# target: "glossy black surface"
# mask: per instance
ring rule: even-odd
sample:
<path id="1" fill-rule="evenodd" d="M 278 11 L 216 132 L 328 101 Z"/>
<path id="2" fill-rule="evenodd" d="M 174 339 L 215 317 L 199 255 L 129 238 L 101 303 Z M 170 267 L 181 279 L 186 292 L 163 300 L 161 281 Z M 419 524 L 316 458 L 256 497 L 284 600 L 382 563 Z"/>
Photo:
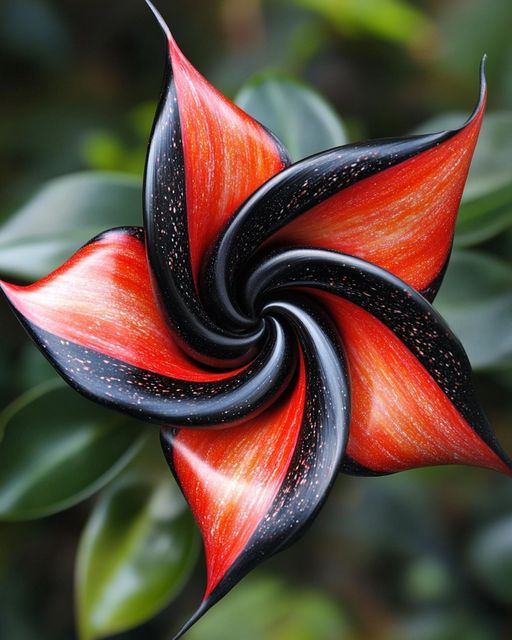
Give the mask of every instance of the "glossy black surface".
<path id="1" fill-rule="evenodd" d="M 244 290 L 244 301 L 250 315 L 257 315 L 268 300 L 279 299 L 283 292 L 298 287 L 312 287 L 337 295 L 358 305 L 385 324 L 408 348 L 429 373 L 440 388 L 479 436 L 504 460 L 510 461 L 498 443 L 477 400 L 473 383 L 470 362 L 460 342 L 439 314 L 421 294 L 391 273 L 359 258 L 327 250 L 300 248 L 287 250 L 270 255 L 252 268 Z"/>
<path id="2" fill-rule="evenodd" d="M 295 338 L 289 329 L 272 318 L 266 320 L 265 343 L 254 361 L 239 373 L 218 381 L 199 382 L 176 379 L 136 367 L 102 353 L 63 339 L 43 330 L 17 314 L 22 323 L 60 375 L 74 388 L 88 398 L 109 407 L 151 423 L 176 425 L 182 427 L 228 426 L 240 423 L 244 417 L 258 414 L 283 391 L 294 372 L 296 360 Z"/>
<path id="3" fill-rule="evenodd" d="M 212 321 L 205 312 L 197 295 L 191 269 L 188 232 L 185 184 L 185 169 L 176 89 L 172 74 L 172 63 L 168 58 L 166 68 L 166 79 L 151 137 L 146 166 L 144 186 L 144 222 L 147 238 L 147 251 L 154 278 L 154 286 L 181 347 L 196 359 L 210 365 L 234 367 L 250 360 L 256 353 L 262 338 L 262 325 L 254 322 L 244 336 L 224 329 Z"/>
<path id="4" fill-rule="evenodd" d="M 243 204 L 225 227 L 212 251 L 208 264 L 204 263 L 201 296 L 211 316 L 224 326 L 233 328 L 246 326 L 253 319 L 241 310 L 238 295 L 243 286 L 248 269 L 247 264 L 254 256 L 262 244 L 288 223 L 320 203 L 354 184 L 430 149 L 448 140 L 472 121 L 480 111 L 486 97 L 485 56 L 480 66 L 480 88 L 478 100 L 471 115 L 463 126 L 455 130 L 403 138 L 377 140 L 338 147 L 297 162 L 268 181 L 250 197 Z M 423 292 L 429 301 L 433 300 L 441 284 L 449 258 L 441 270 Z"/>
<path id="5" fill-rule="evenodd" d="M 325 500 L 333 484 L 340 466 L 347 441 L 350 418 L 350 395 L 348 374 L 342 349 L 338 341 L 336 330 L 329 318 L 316 304 L 296 293 L 289 295 L 284 294 L 280 300 L 266 305 L 262 312 L 264 316 L 271 317 L 293 327 L 297 334 L 303 354 L 306 373 L 306 397 L 298 443 L 284 480 L 268 512 L 257 527 L 244 550 L 208 598 L 174 638 L 180 638 L 200 616 L 228 592 L 239 580 L 264 559 L 284 549 L 299 537 L 314 519 Z M 164 428 L 161 432 L 163 450 L 173 472 L 173 430 Z"/>
<path id="6" fill-rule="evenodd" d="M 225 228 L 215 247 L 204 274 L 202 296 L 211 315 L 224 324 L 231 327 L 240 326 L 248 318 L 241 311 L 237 302 L 237 292 L 242 283 L 240 276 L 246 269 L 245 265 L 265 240 L 292 220 L 333 195 L 363 179 L 384 170 L 432 147 L 449 138 L 454 132 L 394 140 L 385 140 L 345 146 L 322 153 L 297 163 L 286 169 L 270 180 L 248 199 Z"/>

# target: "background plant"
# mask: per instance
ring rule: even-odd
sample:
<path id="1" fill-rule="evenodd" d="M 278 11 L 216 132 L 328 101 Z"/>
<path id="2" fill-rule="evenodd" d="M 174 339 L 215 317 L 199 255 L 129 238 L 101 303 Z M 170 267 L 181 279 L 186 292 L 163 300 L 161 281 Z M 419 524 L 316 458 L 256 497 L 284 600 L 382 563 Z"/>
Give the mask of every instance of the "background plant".
<path id="1" fill-rule="evenodd" d="M 437 304 L 466 347 L 475 368 L 481 399 L 502 441 L 511 451 L 512 321 L 512 45 L 509 35 L 512 7 L 508 0 L 411 1 L 401 0 L 196 0 L 182 4 L 161 1 L 160 5 L 188 56 L 214 83 L 278 133 L 296 159 L 332 145 L 363 138 L 439 129 L 464 120 L 476 98 L 478 58 L 487 50 L 490 104 L 460 214 L 452 263 Z M 93 639 L 116 633 L 119 639 L 166 638 L 197 600 L 199 581 L 184 588 L 198 554 L 198 537 L 161 458 L 156 430 L 99 409 L 67 389 L 30 344 L 4 305 L 0 305 L 0 398 L 3 408 L 0 424 L 0 636 L 15 640 Z M 191 640 L 238 639 L 242 623 L 248 640 L 408 639 L 413 640 L 500 639 L 512 633 L 512 490 L 509 480 L 481 470 L 443 468 L 417 471 L 378 480 L 341 478 L 335 495 L 305 539 L 286 554 L 273 559 L 246 581 L 189 633 Z M 0 275 L 24 281 L 40 277 L 98 231 L 140 221 L 140 184 L 146 144 L 160 82 L 161 39 L 142 1 L 6 0 L 0 6 L 0 71 L 7 91 L 0 104 Z"/>

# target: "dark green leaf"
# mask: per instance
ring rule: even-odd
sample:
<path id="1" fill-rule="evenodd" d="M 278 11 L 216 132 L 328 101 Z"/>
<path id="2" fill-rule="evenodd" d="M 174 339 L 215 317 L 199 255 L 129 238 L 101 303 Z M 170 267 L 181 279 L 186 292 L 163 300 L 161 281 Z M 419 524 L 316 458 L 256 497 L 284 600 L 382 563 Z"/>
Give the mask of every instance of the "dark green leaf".
<path id="1" fill-rule="evenodd" d="M 0 414 L 0 435 L 5 429 L 4 438 L 0 445 L 0 518 L 11 520 L 36 518 L 68 508 L 89 496 L 107 483 L 131 460 L 142 444 L 146 426 L 108 411 L 81 397 L 59 380 L 51 380 L 25 393 Z"/>
<path id="2" fill-rule="evenodd" d="M 347 142 L 344 126 L 332 108 L 313 90 L 291 79 L 270 73 L 264 73 L 258 75 L 241 89 L 235 100 L 239 106 L 275 133 L 289 151 L 294 160 L 298 160 L 329 148 L 339 146 Z"/>
<path id="3" fill-rule="evenodd" d="M 505 263 L 484 254 L 473 252 L 454 252 L 443 285 L 436 301 L 436 305 L 452 329 L 462 342 L 474 368 L 482 368 L 501 366 L 512 358 L 512 268 Z"/>
<path id="4" fill-rule="evenodd" d="M 108 174 L 91 172 L 66 176 L 49 182 L 21 209 L 13 214 L 0 228 L 0 273 L 28 279 L 38 279 L 63 263 L 75 250 L 99 233 L 111 227 L 141 224 L 141 180 L 120 174 Z"/>
<path id="5" fill-rule="evenodd" d="M 195 562 L 198 548 L 198 537 L 191 517 L 170 474 L 162 479 L 135 475 L 120 479 L 99 500 L 86 527 L 80 543 L 76 575 L 79 636 L 81 640 L 90 640 L 119 632 L 137 625 L 152 617 L 177 594 Z"/>
<path id="6" fill-rule="evenodd" d="M 55 370 L 46 358 L 44 358 L 39 350 L 32 341 L 26 342 L 17 360 L 17 379 L 20 387 L 20 391 L 28 390 L 44 382 L 57 377 Z"/>
<path id="7" fill-rule="evenodd" d="M 512 21 L 512 3 L 508 0 L 492 0 L 492 4 L 476 0 L 465 0 L 461 2 L 442 2 L 437 7 L 437 22 L 441 37 L 435 54 L 444 69 L 452 74 L 455 87 L 461 87 L 461 81 L 466 80 L 469 85 L 473 80 L 478 59 L 485 51 L 488 56 L 488 75 L 493 101 L 500 98 L 503 104 L 510 104 L 511 94 L 506 92 L 510 87 L 510 25 Z"/>

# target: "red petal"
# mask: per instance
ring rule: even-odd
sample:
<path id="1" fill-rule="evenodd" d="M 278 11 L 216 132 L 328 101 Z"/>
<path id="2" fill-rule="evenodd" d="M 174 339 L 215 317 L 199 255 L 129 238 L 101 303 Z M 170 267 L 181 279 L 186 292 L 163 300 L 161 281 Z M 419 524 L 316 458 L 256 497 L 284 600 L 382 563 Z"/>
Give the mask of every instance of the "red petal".
<path id="1" fill-rule="evenodd" d="M 373 472 L 393 472 L 422 466 L 455 463 L 491 468 L 510 475 L 510 469 L 471 428 L 421 364 L 392 331 L 370 314 L 354 304 L 325 293 L 317 293 L 326 304 L 339 329 L 347 355 L 351 379 L 352 409 L 347 455 L 358 464 Z"/>
<path id="2" fill-rule="evenodd" d="M 426 289 L 442 271 L 450 251 L 456 216 L 485 109 L 485 85 L 483 84 L 481 100 L 473 116 L 464 127 L 440 144 L 398 164 L 356 183 L 324 201 L 291 222 L 273 237 L 280 243 L 312 246 L 332 249 L 356 256 L 378 265 L 393 273 L 420 291 Z"/>
<path id="3" fill-rule="evenodd" d="M 234 373 L 213 374 L 202 370 L 186 357 L 173 340 L 155 300 L 153 293 L 142 234 L 124 229 L 118 229 L 103 234 L 80 250 L 62 266 L 47 277 L 29 286 L 19 286 L 0 282 L 1 287 L 16 310 L 30 323 L 60 338 L 97 351 L 137 367 L 165 375 L 190 380 L 216 380 Z"/>
<path id="4" fill-rule="evenodd" d="M 172 463 L 182 489 L 189 503 L 200 528 L 205 546 L 207 570 L 207 584 L 204 599 L 206 600 L 245 548 L 255 530 L 267 514 L 283 482 L 295 450 L 302 422 L 305 398 L 305 372 L 302 364 L 299 378 L 292 394 L 257 417 L 246 422 L 242 426 L 220 431 L 181 430 L 173 440 Z"/>
<path id="5" fill-rule="evenodd" d="M 214 88 L 187 60 L 177 46 L 173 38 L 168 34 L 173 77 L 176 84 L 186 177 L 186 203 L 192 267 L 196 282 L 202 258 L 211 246 L 226 221 L 246 198 L 267 180 L 285 167 L 288 162 L 286 153 L 277 140 L 264 128 Z"/>

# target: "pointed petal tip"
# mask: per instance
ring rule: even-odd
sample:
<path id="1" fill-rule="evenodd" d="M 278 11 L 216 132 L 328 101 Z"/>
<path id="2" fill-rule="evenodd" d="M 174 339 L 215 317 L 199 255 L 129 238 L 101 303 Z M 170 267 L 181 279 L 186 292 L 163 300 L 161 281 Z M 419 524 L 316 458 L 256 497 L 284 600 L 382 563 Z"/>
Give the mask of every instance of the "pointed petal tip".
<path id="1" fill-rule="evenodd" d="M 145 0 L 147 5 L 155 17 L 161 28 L 168 41 L 172 43 L 173 39 L 170 30 L 167 24 L 164 19 L 151 0 Z"/>
<path id="2" fill-rule="evenodd" d="M 486 64 L 487 62 L 487 54 L 484 53 L 480 62 L 480 79 L 479 94 L 477 102 L 471 114 L 463 126 L 463 128 L 475 121 L 482 115 L 485 109 L 487 98 Z"/>
<path id="3" fill-rule="evenodd" d="M 498 441 L 496 437 L 493 432 L 491 435 L 491 448 L 498 458 L 499 462 L 498 464 L 492 464 L 489 468 L 512 478 L 512 460 L 508 453 L 502 446 Z"/>
<path id="4" fill-rule="evenodd" d="M 214 603 L 208 598 L 204 598 L 199 607 L 178 631 L 172 638 L 171 640 L 178 640 L 183 637 L 186 632 L 208 611 Z"/>
<path id="5" fill-rule="evenodd" d="M 487 89 L 486 72 L 487 60 L 488 56 L 485 52 L 482 56 L 480 64 L 480 98 L 479 102 L 481 102 L 486 93 Z"/>

